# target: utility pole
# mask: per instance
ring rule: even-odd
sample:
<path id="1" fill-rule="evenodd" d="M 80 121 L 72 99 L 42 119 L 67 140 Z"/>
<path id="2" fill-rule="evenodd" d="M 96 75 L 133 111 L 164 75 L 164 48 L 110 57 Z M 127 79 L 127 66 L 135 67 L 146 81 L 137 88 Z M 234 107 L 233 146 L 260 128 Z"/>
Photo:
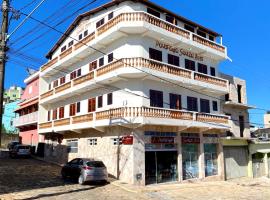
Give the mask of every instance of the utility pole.
<path id="1" fill-rule="evenodd" d="M 2 136 L 2 124 L 3 108 L 3 104 L 4 86 L 5 66 L 6 62 L 7 41 L 8 26 L 8 22 L 9 4 L 9 0 L 3 0 L 2 5 L 2 18 L 1 31 L 0 40 L 1 38 L 0 45 L 0 121 L 1 125 L 0 134 L 0 146 L 1 148 L 2 140 L 1 142 Z"/>

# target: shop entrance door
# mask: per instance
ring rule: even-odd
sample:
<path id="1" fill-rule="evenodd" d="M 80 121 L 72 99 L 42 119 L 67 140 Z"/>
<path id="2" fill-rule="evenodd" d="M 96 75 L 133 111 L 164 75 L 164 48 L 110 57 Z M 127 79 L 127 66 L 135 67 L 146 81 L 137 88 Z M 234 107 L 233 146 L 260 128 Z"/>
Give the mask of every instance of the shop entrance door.
<path id="1" fill-rule="evenodd" d="M 177 181 L 178 176 L 177 169 L 177 151 L 147 151 L 149 152 L 145 152 L 145 166 L 146 184 L 164 183 L 165 182 Z"/>

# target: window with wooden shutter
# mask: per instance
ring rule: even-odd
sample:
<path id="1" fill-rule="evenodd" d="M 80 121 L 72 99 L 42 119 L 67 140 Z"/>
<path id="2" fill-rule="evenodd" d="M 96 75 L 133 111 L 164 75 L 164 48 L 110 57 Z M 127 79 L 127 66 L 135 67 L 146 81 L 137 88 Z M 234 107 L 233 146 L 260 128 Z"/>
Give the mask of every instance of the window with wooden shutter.
<path id="1" fill-rule="evenodd" d="M 48 111 L 47 116 L 47 121 L 51 121 L 51 111 Z"/>
<path id="2" fill-rule="evenodd" d="M 60 107 L 59 110 L 59 119 L 65 118 L 64 117 L 64 107 Z"/>
<path id="3" fill-rule="evenodd" d="M 53 120 L 56 120 L 57 118 L 57 109 L 53 110 Z"/>
<path id="4" fill-rule="evenodd" d="M 71 80 L 75 79 L 77 74 L 76 71 L 74 71 L 70 73 L 70 80 Z"/>
<path id="5" fill-rule="evenodd" d="M 70 104 L 70 109 L 69 114 L 70 116 L 74 116 L 76 113 L 76 104 L 74 103 L 75 104 Z"/>
<path id="6" fill-rule="evenodd" d="M 180 111 L 181 107 L 181 95 L 175 94 L 170 93 L 170 108 L 173 109 L 179 109 Z"/>
<path id="7" fill-rule="evenodd" d="M 88 112 L 94 112 L 96 109 L 96 98 L 92 98 L 88 100 Z"/>
<path id="8" fill-rule="evenodd" d="M 65 83 L 65 76 L 60 78 L 60 83 L 61 85 Z"/>
<path id="9" fill-rule="evenodd" d="M 54 88 L 58 86 L 58 80 L 55 80 L 53 83 Z"/>
<path id="10" fill-rule="evenodd" d="M 95 70 L 97 67 L 97 60 L 94 61 L 89 64 L 89 71 Z"/>

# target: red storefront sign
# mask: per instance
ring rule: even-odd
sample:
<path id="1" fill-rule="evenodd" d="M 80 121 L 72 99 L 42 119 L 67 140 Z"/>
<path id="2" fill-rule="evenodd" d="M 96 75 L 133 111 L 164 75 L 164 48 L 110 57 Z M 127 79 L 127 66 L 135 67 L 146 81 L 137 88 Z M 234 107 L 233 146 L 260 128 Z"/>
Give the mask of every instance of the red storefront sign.
<path id="1" fill-rule="evenodd" d="M 198 144 L 200 143 L 200 138 L 190 137 L 182 137 L 182 143 L 185 144 L 190 144 L 192 143 L 195 144 L 193 143 Z"/>
<path id="2" fill-rule="evenodd" d="M 133 136 L 123 136 L 122 139 L 122 144 L 127 145 L 132 145 L 133 143 Z"/>
<path id="3" fill-rule="evenodd" d="M 174 137 L 151 137 L 151 143 L 154 144 L 174 144 Z"/>

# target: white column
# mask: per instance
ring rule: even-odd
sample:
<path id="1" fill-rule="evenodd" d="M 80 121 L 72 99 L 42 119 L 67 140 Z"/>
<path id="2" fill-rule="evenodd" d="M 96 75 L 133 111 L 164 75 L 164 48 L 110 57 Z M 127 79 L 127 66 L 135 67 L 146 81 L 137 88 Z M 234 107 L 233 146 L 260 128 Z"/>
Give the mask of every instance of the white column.
<path id="1" fill-rule="evenodd" d="M 178 172 L 178 181 L 181 182 L 182 182 L 183 178 L 182 161 L 182 147 L 181 134 L 179 131 L 177 134 L 177 145 L 178 157 L 177 162 L 178 170 L 177 168 Z"/>
<path id="2" fill-rule="evenodd" d="M 199 178 L 201 179 L 205 178 L 205 165 L 204 150 L 203 135 L 203 133 L 200 133 L 200 140 L 199 155 Z"/>

